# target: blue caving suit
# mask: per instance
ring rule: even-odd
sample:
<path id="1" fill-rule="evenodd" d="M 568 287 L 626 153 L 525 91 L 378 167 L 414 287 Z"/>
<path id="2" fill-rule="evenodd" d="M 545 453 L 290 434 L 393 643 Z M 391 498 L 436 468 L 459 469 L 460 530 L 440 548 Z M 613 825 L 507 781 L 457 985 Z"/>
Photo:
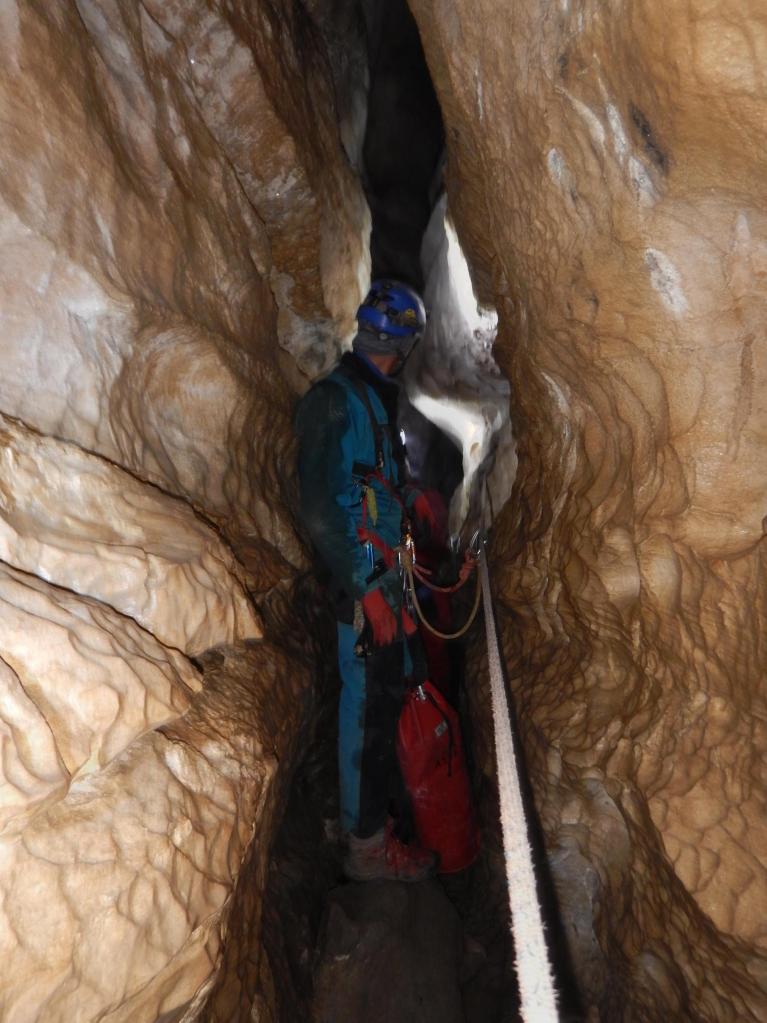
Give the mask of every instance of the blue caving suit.
<path id="1" fill-rule="evenodd" d="M 401 633 L 393 643 L 379 648 L 368 642 L 362 655 L 358 646 L 359 628 L 354 626 L 354 606 L 365 593 L 379 587 L 399 621 L 403 587 L 397 569 L 386 569 L 377 551 L 373 553 L 358 539 L 357 528 L 363 524 L 363 496 L 366 477 L 376 469 L 377 440 L 384 460 L 379 472 L 402 497 L 403 448 L 396 430 L 397 384 L 379 372 L 374 365 L 358 353 L 347 353 L 333 372 L 312 387 L 299 404 L 296 420 L 299 449 L 300 513 L 314 545 L 331 578 L 331 590 L 336 600 L 339 669 L 342 683 L 339 712 L 339 758 L 341 821 L 343 830 L 366 838 L 384 826 L 390 799 L 402 800 L 404 791 L 396 755 L 395 736 L 403 698 L 405 672 L 411 673 L 412 663 Z M 400 543 L 403 511 L 401 503 L 379 479 L 367 479 L 375 494 L 374 503 L 369 497 L 366 527 L 376 533 L 391 549 Z M 371 411 L 379 425 L 378 438 L 371 420 Z M 370 521 L 373 502 L 377 508 L 376 522 Z M 359 389 L 367 395 L 369 408 Z"/>

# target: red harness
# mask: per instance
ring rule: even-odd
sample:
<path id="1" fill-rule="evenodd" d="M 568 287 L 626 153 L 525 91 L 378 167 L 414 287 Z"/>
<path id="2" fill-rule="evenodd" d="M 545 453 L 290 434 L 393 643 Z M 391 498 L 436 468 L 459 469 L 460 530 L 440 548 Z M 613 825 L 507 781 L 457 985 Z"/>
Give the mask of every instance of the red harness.
<path id="1" fill-rule="evenodd" d="M 406 506 L 400 495 L 390 481 L 384 477 L 379 469 L 364 477 L 363 483 L 365 490 L 362 500 L 362 523 L 357 529 L 357 533 L 360 543 L 370 543 L 383 558 L 387 568 L 393 567 L 396 559 L 395 550 L 388 545 L 377 533 L 367 527 L 368 509 L 368 489 L 370 485 L 370 480 L 377 480 L 391 494 L 401 507 L 403 512 L 403 517 L 406 521 L 409 529 L 409 519 Z"/>

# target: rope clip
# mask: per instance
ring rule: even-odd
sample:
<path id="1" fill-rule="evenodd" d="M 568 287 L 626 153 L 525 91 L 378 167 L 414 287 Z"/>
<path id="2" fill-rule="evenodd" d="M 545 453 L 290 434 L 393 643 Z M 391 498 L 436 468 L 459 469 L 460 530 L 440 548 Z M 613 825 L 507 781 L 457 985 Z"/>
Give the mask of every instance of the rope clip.
<path id="1" fill-rule="evenodd" d="M 487 539 L 486 531 L 478 528 L 472 536 L 467 548 L 467 553 L 470 553 L 474 560 L 479 560 L 483 549 Z"/>

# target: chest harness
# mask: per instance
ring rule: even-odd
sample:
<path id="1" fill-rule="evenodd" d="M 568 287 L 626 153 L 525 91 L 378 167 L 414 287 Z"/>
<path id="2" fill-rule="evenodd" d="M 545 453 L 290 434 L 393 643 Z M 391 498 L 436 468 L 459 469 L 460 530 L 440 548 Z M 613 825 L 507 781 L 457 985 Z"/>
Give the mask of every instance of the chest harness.
<path id="1" fill-rule="evenodd" d="M 355 482 L 362 487 L 362 521 L 357 530 L 359 540 L 366 550 L 371 573 L 366 579 L 368 585 L 396 564 L 402 580 L 404 609 L 410 614 L 416 613 L 425 627 L 438 638 L 448 640 L 460 638 L 468 631 L 477 614 L 481 598 L 481 582 L 477 574 L 475 599 L 466 623 L 456 632 L 444 633 L 434 628 L 425 616 L 418 599 L 416 581 L 432 591 L 448 594 L 456 592 L 464 586 L 472 572 L 467 573 L 453 586 L 439 586 L 431 582 L 425 572 L 417 563 L 410 516 L 405 503 L 396 486 L 384 473 L 385 463 L 384 442 L 385 432 L 389 433 L 392 458 L 397 468 L 398 483 L 401 478 L 404 456 L 400 455 L 389 424 L 385 426 L 378 421 L 365 383 L 342 364 L 341 371 L 351 384 L 367 411 L 374 440 L 375 466 L 354 462 L 352 472 Z M 400 544 L 393 549 L 368 524 L 375 528 L 378 519 L 377 497 L 372 482 L 377 481 L 399 503 L 402 513 Z M 473 548 L 480 538 L 478 533 L 473 540 L 467 553 L 467 562 L 471 562 L 473 572 L 480 551 Z"/>

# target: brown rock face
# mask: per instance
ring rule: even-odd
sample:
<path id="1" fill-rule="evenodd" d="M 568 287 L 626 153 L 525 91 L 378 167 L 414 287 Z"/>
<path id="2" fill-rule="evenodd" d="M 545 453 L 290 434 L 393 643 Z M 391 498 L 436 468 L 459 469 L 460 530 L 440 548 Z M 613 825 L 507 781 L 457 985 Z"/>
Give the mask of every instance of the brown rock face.
<path id="1" fill-rule="evenodd" d="M 262 878 L 282 780 L 291 761 L 310 680 L 304 632 L 289 653 L 267 640 L 254 600 L 282 581 L 285 593 L 304 559 L 288 506 L 293 390 L 334 360 L 367 280 L 369 213 L 340 147 L 325 49 L 305 13 L 283 18 L 268 4 L 69 1 L 27 5 L 11 1 L 0 10 L 2 144 L 0 204 L 0 875 L 1 1018 L 19 1023 L 196 1019 L 222 970 L 221 937 L 231 920 L 232 893 L 243 864 Z M 253 985 L 241 996 L 236 946 L 229 957 L 235 982 L 223 998 L 251 1012 Z M 203 680 L 190 658 L 219 643 L 227 653 Z M 261 884 L 256 879 L 249 926 L 258 935 Z M 269 975 L 256 944 L 250 974 Z"/>
<path id="2" fill-rule="evenodd" d="M 318 610 L 295 582 L 307 559 L 293 527 L 291 419 L 294 394 L 336 359 L 367 281 L 369 216 L 357 175 L 364 134 L 364 64 L 359 13 L 342 3 L 211 0 L 8 0 L 0 5 L 0 812 L 0 1018 L 11 1023 L 274 1021 L 275 989 L 258 938 L 268 851 L 302 733 L 316 662 L 306 633 Z M 447 252 L 461 239 L 480 299 L 501 318 L 496 354 L 509 380 L 516 452 L 505 413 L 506 383 L 495 378 L 491 402 L 470 362 L 490 355 L 470 316 L 461 343 L 436 319 L 419 380 L 435 406 L 448 386 L 497 438 L 488 494 L 505 494 L 520 459 L 513 495 L 495 524 L 491 566 L 523 739 L 588 1021 L 761 1021 L 767 1018 L 767 880 L 764 548 L 767 234 L 763 158 L 767 30 L 758 4 L 600 4 L 588 1 L 412 0 L 449 139 Z M 464 464 L 483 478 L 481 438 L 464 451 Z M 472 668 L 482 722 L 482 650 Z M 479 728 L 482 766 L 492 776 L 492 753 Z"/>
<path id="3" fill-rule="evenodd" d="M 498 358 L 513 384 L 512 413 L 520 460 L 515 491 L 495 529 L 494 575 L 524 740 L 581 984 L 595 1019 L 762 1020 L 766 1015 L 767 883 L 764 802 L 764 572 L 765 454 L 765 212 L 761 152 L 767 105 L 761 69 L 767 34 L 755 4 L 734 9 L 697 3 L 676 10 L 650 3 L 619 5 L 412 1 L 448 128 L 450 204 L 484 297 L 495 301 L 502 321 Z"/>
<path id="4" fill-rule="evenodd" d="M 2 411 L 98 453 L 252 532 L 280 532 L 278 522 L 258 521 L 258 501 L 249 484 L 259 452 L 240 440 L 256 432 L 264 445 L 276 420 L 286 422 L 287 393 L 275 368 L 274 334 L 311 374 L 332 360 L 337 339 L 349 331 L 365 273 L 368 214 L 359 188 L 340 155 L 328 81 L 322 80 L 320 43 L 305 32 L 298 54 L 288 24 L 272 30 L 265 10 L 249 4 L 247 19 L 193 5 L 93 3 L 51 4 L 43 11 L 8 4 L 3 104 L 7 140 L 3 170 L 5 264 L 0 284 L 9 329 L 3 335 Z M 263 38 L 272 39 L 267 53 L 252 49 Z M 56 359 L 47 352 L 56 337 Z"/>

